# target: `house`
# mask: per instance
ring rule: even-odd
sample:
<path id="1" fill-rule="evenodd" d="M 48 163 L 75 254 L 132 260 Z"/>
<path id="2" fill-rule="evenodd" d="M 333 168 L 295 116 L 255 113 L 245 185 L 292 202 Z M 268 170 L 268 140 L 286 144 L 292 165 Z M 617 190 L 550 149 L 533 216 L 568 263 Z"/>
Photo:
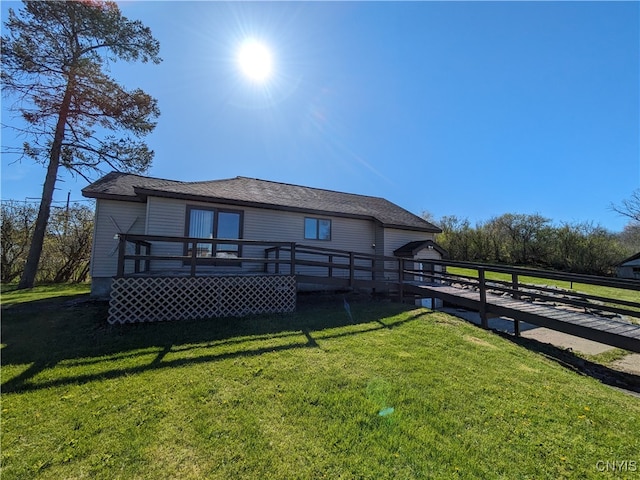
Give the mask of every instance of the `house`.
<path id="1" fill-rule="evenodd" d="M 435 242 L 435 235 L 441 231 L 438 227 L 383 198 L 353 194 L 244 177 L 198 182 L 173 181 L 117 172 L 112 172 L 82 190 L 84 196 L 96 199 L 95 225 L 91 264 L 92 296 L 109 295 L 113 278 L 123 276 L 123 265 L 144 246 L 152 246 L 151 259 L 140 268 L 137 259 L 135 272 L 149 276 L 210 275 L 243 275 L 265 273 L 281 273 L 289 261 L 289 274 L 297 276 L 297 289 L 313 288 L 316 277 L 321 284 L 321 276 L 351 276 L 351 280 L 373 278 L 371 272 L 325 267 L 309 260 L 311 254 L 324 252 L 325 260 L 363 265 L 368 262 L 384 269 L 384 264 L 399 254 L 404 258 L 440 258 L 441 250 Z M 307 252 L 297 252 L 295 261 L 289 245 L 304 245 Z M 132 239 L 126 252 L 121 251 L 123 240 Z M 268 258 L 269 265 L 259 261 Z M 204 240 L 188 242 L 188 238 Z"/>
<path id="2" fill-rule="evenodd" d="M 638 253 L 624 260 L 617 265 L 616 270 L 616 274 L 618 278 L 640 279 L 640 251 Z"/>

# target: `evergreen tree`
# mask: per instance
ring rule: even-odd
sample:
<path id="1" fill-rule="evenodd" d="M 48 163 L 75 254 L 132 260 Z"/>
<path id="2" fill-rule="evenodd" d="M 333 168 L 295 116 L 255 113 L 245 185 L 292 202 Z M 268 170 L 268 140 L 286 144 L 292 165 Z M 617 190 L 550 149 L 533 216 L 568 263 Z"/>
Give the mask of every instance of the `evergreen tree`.
<path id="1" fill-rule="evenodd" d="M 83 1 L 26 1 L 17 15 L 11 8 L 5 25 L 7 33 L 1 40 L 3 95 L 11 96 L 15 103 L 12 108 L 21 115 L 24 125 L 20 129 L 27 140 L 20 149 L 22 154 L 46 166 L 46 173 L 36 226 L 19 288 L 29 288 L 33 286 L 41 254 L 59 168 L 64 168 L 84 178 L 104 166 L 123 171 L 144 172 L 152 161 L 153 153 L 141 139 L 153 130 L 159 113 L 156 100 L 139 89 L 128 91 L 108 75 L 108 62 L 120 60 L 160 63 L 159 43 L 140 21 L 132 21 L 123 16 L 115 2 L 87 0 Z"/>

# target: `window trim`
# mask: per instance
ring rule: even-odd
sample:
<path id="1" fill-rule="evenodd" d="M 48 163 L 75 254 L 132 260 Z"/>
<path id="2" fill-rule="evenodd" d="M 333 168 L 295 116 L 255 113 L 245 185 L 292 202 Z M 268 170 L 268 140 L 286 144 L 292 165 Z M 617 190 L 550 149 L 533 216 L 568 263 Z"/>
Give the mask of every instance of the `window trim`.
<path id="1" fill-rule="evenodd" d="M 303 232 L 303 236 L 305 240 L 328 241 L 332 241 L 332 229 L 333 231 L 332 219 L 328 218 L 316 217 L 304 217 Z M 328 238 L 320 238 L 320 221 L 325 221 L 329 222 L 329 234 Z M 307 220 L 311 220 L 315 221 L 315 237 L 307 237 Z"/>
<path id="2" fill-rule="evenodd" d="M 216 239 L 218 234 L 218 229 L 219 213 L 230 213 L 239 215 L 239 225 L 238 240 L 243 239 L 244 231 L 244 210 L 239 210 L 199 205 L 191 205 L 187 204 L 185 212 L 185 237 L 191 238 L 189 234 L 191 217 L 191 211 L 196 210 L 214 212 L 212 239 Z M 211 257 L 196 257 L 196 264 L 201 265 L 211 265 L 216 266 L 220 265 L 241 267 L 241 262 L 233 259 L 226 259 L 213 256 Z M 184 256 L 190 256 L 188 242 L 184 243 Z M 238 243 L 238 257 L 242 257 L 242 245 Z M 191 265 L 191 260 L 184 260 L 183 265 Z M 212 240 L 210 239 L 203 239 L 204 240 Z"/>

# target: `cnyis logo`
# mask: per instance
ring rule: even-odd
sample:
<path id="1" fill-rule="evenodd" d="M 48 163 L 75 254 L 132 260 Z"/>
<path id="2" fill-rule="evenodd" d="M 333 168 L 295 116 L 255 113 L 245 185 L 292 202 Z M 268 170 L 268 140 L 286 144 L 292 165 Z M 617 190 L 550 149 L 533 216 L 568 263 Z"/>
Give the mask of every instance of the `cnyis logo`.
<path id="1" fill-rule="evenodd" d="M 638 472 L 638 462 L 635 460 L 607 460 L 605 461 L 601 460 L 596 463 L 596 469 L 600 472 Z"/>

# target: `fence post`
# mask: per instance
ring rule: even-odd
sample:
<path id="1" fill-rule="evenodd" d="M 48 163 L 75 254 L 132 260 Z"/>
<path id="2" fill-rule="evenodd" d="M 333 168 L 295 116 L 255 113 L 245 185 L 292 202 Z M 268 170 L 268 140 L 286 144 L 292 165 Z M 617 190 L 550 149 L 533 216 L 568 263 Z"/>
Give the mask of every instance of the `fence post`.
<path id="1" fill-rule="evenodd" d="M 290 275 L 295 275 L 296 261 L 296 252 L 295 254 L 296 247 L 296 243 L 291 241 L 290 246 L 290 251 L 291 249 L 290 258 Z"/>
<path id="2" fill-rule="evenodd" d="M 355 275 L 355 263 L 354 252 L 349 252 L 349 287 L 353 287 Z"/>
<path id="3" fill-rule="evenodd" d="M 134 262 L 134 270 L 135 274 L 140 273 L 140 259 L 136 258 Z M 139 242 L 135 242 L 135 255 L 138 256 L 141 254 L 141 246 Z"/>
<path id="4" fill-rule="evenodd" d="M 426 266 L 428 266 L 428 270 L 429 275 L 427 278 L 428 283 L 435 284 L 436 282 L 435 268 L 435 264 L 432 262 L 428 262 L 427 261 Z"/>
<path id="5" fill-rule="evenodd" d="M 263 273 L 268 274 L 269 272 L 269 263 L 270 255 L 268 249 L 265 249 L 264 252 L 264 257 L 265 261 L 263 265 Z"/>
<path id="6" fill-rule="evenodd" d="M 512 272 L 512 280 L 513 298 L 517 300 L 518 299 L 520 299 L 520 295 L 518 291 L 519 287 L 518 277 L 518 273 L 514 272 L 513 274 Z"/>
<path id="7" fill-rule="evenodd" d="M 329 278 L 333 278 L 333 256 L 334 255 L 330 254 L 328 256 L 328 261 L 330 265 L 329 264 L 328 271 L 328 276 Z"/>
<path id="8" fill-rule="evenodd" d="M 147 273 L 150 272 L 150 260 L 148 259 L 144 261 L 144 268 L 143 272 Z M 145 246 L 145 254 L 148 256 L 152 255 L 151 254 L 151 243 L 147 243 Z"/>
<path id="9" fill-rule="evenodd" d="M 119 234 L 118 239 L 118 253 L 117 276 L 119 277 L 123 277 L 124 273 L 126 246 L 126 234 Z"/>
<path id="10" fill-rule="evenodd" d="M 486 290 L 485 273 L 485 269 L 481 267 L 478 267 L 479 290 L 480 296 L 480 312 L 481 325 L 483 329 L 488 329 L 488 322 L 486 300 Z"/>
<path id="11" fill-rule="evenodd" d="M 193 241 L 192 244 L 191 256 L 190 271 L 190 276 L 195 277 L 196 272 L 196 268 L 197 248 L 197 244 L 198 245 L 196 241 Z"/>
<path id="12" fill-rule="evenodd" d="M 398 272 L 399 298 L 401 304 L 403 301 L 403 293 L 404 271 L 404 259 L 399 257 L 398 262 Z"/>

